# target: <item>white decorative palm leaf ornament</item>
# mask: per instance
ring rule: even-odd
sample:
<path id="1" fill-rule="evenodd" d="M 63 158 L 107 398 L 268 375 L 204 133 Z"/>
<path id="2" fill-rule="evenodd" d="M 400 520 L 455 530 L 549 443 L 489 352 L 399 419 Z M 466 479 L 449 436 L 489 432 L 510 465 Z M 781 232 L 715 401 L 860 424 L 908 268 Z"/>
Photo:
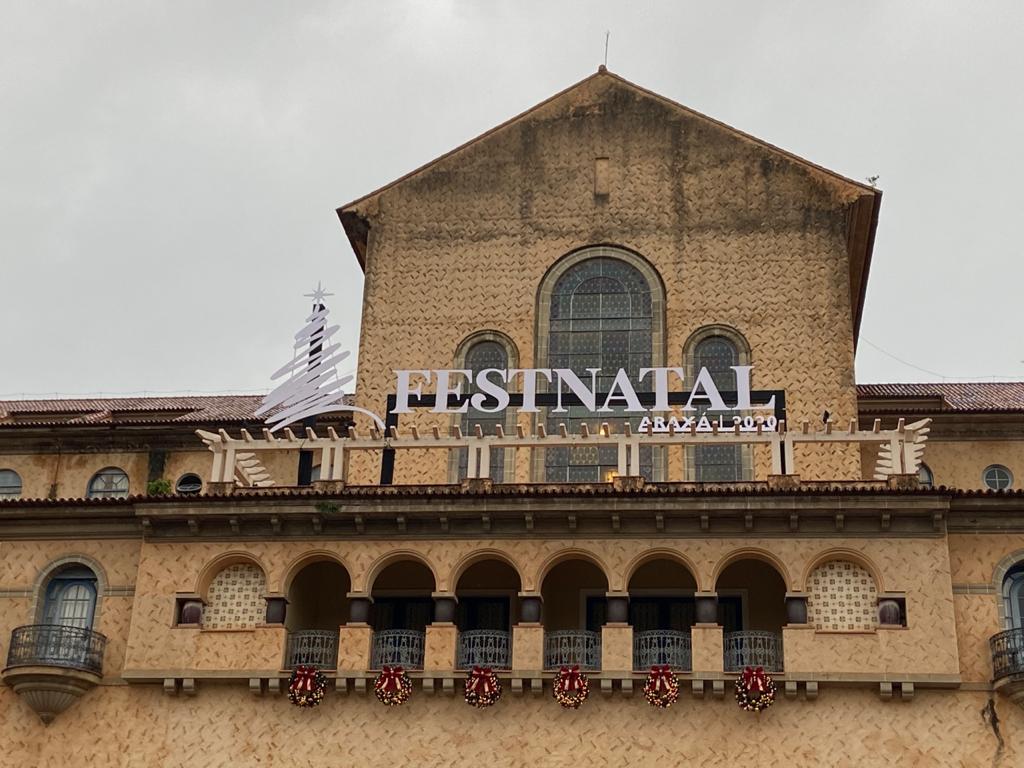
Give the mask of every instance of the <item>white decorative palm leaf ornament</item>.
<path id="1" fill-rule="evenodd" d="M 904 442 L 897 442 L 881 443 L 879 449 L 873 477 L 877 480 L 884 480 L 891 475 L 904 473 L 909 474 L 916 474 L 920 468 L 930 428 L 931 418 L 926 418 L 905 426 L 905 433 L 912 435 L 912 439 Z"/>
<path id="2" fill-rule="evenodd" d="M 337 366 L 349 358 L 351 353 L 332 340 L 340 325 L 327 326 L 328 309 L 322 300 L 329 295 L 319 283 L 315 291 L 307 296 L 313 299 L 314 307 L 303 328 L 295 336 L 293 359 L 273 374 L 272 381 L 288 377 L 265 397 L 255 413 L 257 417 L 270 413 L 266 420 L 272 432 L 314 415 L 344 411 L 367 414 L 382 431 L 385 425 L 382 419 L 373 412 L 344 403 L 344 387 L 354 379 L 352 375 L 338 375 Z"/>

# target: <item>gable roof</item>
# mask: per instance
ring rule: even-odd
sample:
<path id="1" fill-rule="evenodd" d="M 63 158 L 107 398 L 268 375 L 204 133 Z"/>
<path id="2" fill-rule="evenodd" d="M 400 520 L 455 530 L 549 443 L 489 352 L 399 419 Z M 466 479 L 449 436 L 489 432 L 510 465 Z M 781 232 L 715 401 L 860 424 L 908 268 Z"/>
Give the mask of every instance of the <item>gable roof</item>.
<path id="1" fill-rule="evenodd" d="M 903 408 L 911 408 L 916 412 L 982 413 L 987 412 L 1024 412 L 1024 382 L 945 382 L 941 383 L 909 383 L 863 384 L 857 385 L 858 402 L 862 411 L 887 411 Z"/>
<path id="2" fill-rule="evenodd" d="M 844 185 L 848 185 L 857 197 L 852 210 L 847 242 L 850 268 L 851 303 L 854 317 L 854 342 L 858 337 L 881 199 L 881 190 L 844 176 L 645 88 L 609 71 L 602 64 L 598 71 L 500 124 L 402 176 L 340 207 L 336 211 L 360 265 L 364 270 L 367 240 L 370 224 L 359 208 L 373 198 L 427 171 L 436 165 L 463 152 L 484 140 L 520 122 L 555 101 L 598 80 L 605 79 L 689 116 L 716 126 L 742 140 L 756 145 L 816 173 L 823 174 Z"/>

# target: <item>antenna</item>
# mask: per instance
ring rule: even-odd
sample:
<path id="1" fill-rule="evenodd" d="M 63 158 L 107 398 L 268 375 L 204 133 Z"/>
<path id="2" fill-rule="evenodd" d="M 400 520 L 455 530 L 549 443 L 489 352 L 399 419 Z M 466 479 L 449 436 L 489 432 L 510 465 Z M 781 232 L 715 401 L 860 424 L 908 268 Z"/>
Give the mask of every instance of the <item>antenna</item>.
<path id="1" fill-rule="evenodd" d="M 608 54 L 609 41 L 610 35 L 610 31 L 606 31 L 605 49 L 604 58 L 604 67 L 607 68 Z"/>

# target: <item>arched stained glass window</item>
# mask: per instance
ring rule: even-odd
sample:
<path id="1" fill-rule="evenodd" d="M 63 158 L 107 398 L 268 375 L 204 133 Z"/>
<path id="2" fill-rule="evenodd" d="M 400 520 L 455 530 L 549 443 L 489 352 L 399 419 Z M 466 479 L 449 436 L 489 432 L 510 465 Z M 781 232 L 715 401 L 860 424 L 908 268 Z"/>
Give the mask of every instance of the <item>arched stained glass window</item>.
<path id="1" fill-rule="evenodd" d="M 466 350 L 463 368 L 472 371 L 473 375 L 466 393 L 470 395 L 480 392 L 475 383 L 476 375 L 479 371 L 492 368 L 504 370 L 509 367 L 508 351 L 502 343 L 494 340 L 482 340 L 474 343 Z M 461 418 L 461 427 L 463 434 L 473 434 L 478 424 L 485 435 L 495 435 L 497 425 L 505 426 L 506 412 L 490 413 L 482 412 L 471 407 Z M 503 482 L 505 469 L 505 450 L 495 450 L 490 453 L 490 477 L 499 482 Z M 458 479 L 466 478 L 468 469 L 468 449 L 460 449 L 458 453 Z"/>
<path id="2" fill-rule="evenodd" d="M 733 341 L 723 336 L 710 336 L 699 342 L 693 350 L 693 371 L 689 373 L 692 381 L 701 368 L 706 368 L 720 392 L 735 390 L 735 372 L 730 368 L 739 364 L 739 352 Z M 735 482 L 743 479 L 742 446 L 724 444 L 720 445 L 698 445 L 695 449 L 695 479 L 699 482 Z M 698 416 L 707 415 L 710 420 L 720 419 L 733 414 L 716 414 L 704 406 L 698 408 Z"/>
<path id="3" fill-rule="evenodd" d="M 638 269 L 621 259 L 599 256 L 578 262 L 560 275 L 551 292 L 548 332 L 548 368 L 569 368 L 589 387 L 592 378 L 587 368 L 601 368 L 601 375 L 597 381 L 597 392 L 607 393 L 619 368 L 626 369 L 631 380 L 638 381 L 640 367 L 652 367 L 654 310 L 651 289 L 647 279 Z M 549 448 L 545 450 L 544 478 L 548 482 L 606 482 L 618 468 L 616 446 L 582 446 L 569 448 Z M 612 414 L 596 415 L 579 406 L 567 406 L 568 412 L 554 413 L 549 409 L 546 417 L 548 432 L 555 433 L 560 423 L 565 423 L 570 432 L 578 433 L 582 422 L 595 432 L 604 421 L 620 427 L 626 418 Z M 649 480 L 652 476 L 652 451 L 646 447 L 641 454 L 641 472 Z"/>

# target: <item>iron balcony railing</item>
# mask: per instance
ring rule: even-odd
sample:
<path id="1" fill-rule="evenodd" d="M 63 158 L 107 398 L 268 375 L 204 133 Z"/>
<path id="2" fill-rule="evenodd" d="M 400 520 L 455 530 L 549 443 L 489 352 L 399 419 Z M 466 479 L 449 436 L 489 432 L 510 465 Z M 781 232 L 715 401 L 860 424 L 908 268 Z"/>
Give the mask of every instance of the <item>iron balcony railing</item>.
<path id="1" fill-rule="evenodd" d="M 406 630 L 382 630 L 374 633 L 372 646 L 371 665 L 372 669 L 379 669 L 384 666 L 401 666 L 407 669 L 422 669 L 424 658 L 425 632 Z"/>
<path id="2" fill-rule="evenodd" d="M 62 625 L 29 625 L 13 629 L 7 661 L 7 667 L 26 666 L 53 666 L 77 669 L 101 675 L 107 638 L 101 634 L 87 629 Z"/>
<path id="3" fill-rule="evenodd" d="M 1024 674 L 1024 629 L 1017 628 L 998 633 L 990 638 L 990 647 L 992 656 L 993 676 L 996 680 L 1011 676 Z"/>
<path id="4" fill-rule="evenodd" d="M 724 634 L 724 664 L 726 672 L 740 672 L 746 667 L 761 667 L 770 672 L 781 672 L 783 668 L 782 638 L 779 633 L 763 631 L 738 631 Z"/>
<path id="5" fill-rule="evenodd" d="M 634 634 L 634 644 L 633 659 L 634 669 L 644 671 L 655 665 L 667 665 L 676 670 L 687 671 L 691 670 L 691 637 L 690 632 L 662 630 L 652 630 Z"/>
<path id="6" fill-rule="evenodd" d="M 597 632 L 578 630 L 564 630 L 544 633 L 544 669 L 557 669 L 562 666 L 571 665 L 578 665 L 585 670 L 599 670 L 601 663 L 601 635 Z"/>
<path id="7" fill-rule="evenodd" d="M 511 634 L 506 631 L 480 630 L 469 630 L 459 633 L 457 660 L 457 668 L 462 669 L 469 669 L 475 666 L 486 667 L 499 670 L 506 670 L 511 669 Z"/>
<path id="8" fill-rule="evenodd" d="M 301 665 L 313 666 L 323 669 L 335 669 L 337 665 L 339 631 L 319 630 L 301 630 L 289 633 L 286 664 L 286 668 L 294 668 Z"/>

